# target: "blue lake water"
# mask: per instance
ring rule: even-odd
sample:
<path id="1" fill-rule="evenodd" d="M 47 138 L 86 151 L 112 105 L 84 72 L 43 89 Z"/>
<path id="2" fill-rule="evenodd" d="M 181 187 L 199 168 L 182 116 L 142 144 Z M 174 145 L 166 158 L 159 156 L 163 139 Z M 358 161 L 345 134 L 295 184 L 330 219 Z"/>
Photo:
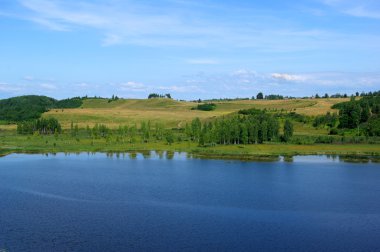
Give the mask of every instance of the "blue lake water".
<path id="1" fill-rule="evenodd" d="M 360 164 L 342 162 L 322 156 L 294 157 L 293 162 L 248 162 L 192 159 L 178 153 L 168 158 L 153 154 L 145 157 L 140 154 L 136 156 L 127 155 L 109 156 L 105 154 L 37 155 L 13 154 L 0 159 L 0 251 L 200 251 L 380 251 L 380 165 L 373 163 Z"/>

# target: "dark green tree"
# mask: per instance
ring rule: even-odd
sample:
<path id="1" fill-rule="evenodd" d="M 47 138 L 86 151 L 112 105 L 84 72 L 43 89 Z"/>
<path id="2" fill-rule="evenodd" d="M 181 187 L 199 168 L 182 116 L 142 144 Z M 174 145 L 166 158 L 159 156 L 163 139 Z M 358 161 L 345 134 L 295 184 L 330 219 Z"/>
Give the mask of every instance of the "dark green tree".
<path id="1" fill-rule="evenodd" d="M 293 134 L 293 124 L 289 121 L 291 120 L 286 120 L 284 124 L 284 133 L 283 138 L 285 142 L 287 142 L 292 138 Z"/>

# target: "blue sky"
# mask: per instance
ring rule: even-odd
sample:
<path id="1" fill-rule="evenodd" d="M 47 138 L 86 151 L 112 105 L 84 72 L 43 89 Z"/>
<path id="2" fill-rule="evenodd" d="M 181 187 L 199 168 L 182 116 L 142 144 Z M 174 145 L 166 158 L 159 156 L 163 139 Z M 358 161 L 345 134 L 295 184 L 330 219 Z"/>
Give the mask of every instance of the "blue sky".
<path id="1" fill-rule="evenodd" d="M 249 97 L 262 90 L 265 94 L 280 94 L 298 96 L 328 93 L 352 93 L 358 91 L 380 90 L 380 0 L 305 0 L 301 1 L 259 0 L 242 1 L 236 0 L 91 0 L 0 0 L 0 98 L 29 94 L 47 95 L 57 98 L 88 95 L 109 96 L 113 94 L 127 98 L 144 98 L 150 92 L 171 93 L 174 98 L 185 99 L 232 97 Z"/>

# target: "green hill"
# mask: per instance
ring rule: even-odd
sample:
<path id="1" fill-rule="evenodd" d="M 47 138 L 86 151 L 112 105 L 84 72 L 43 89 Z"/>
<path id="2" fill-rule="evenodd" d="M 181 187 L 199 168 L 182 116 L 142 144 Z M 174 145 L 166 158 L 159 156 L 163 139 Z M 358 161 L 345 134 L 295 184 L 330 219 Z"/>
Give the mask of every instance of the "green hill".
<path id="1" fill-rule="evenodd" d="M 36 119 L 40 118 L 43 113 L 48 111 L 52 108 L 76 108 L 82 106 L 82 99 L 78 97 L 58 101 L 52 98 L 44 96 L 30 95 L 25 96 L 21 96 L 7 99 L 0 100 L 0 120 L 5 121 L 12 122 L 16 122 L 29 120 Z"/>
<path id="2" fill-rule="evenodd" d="M 11 121 L 21 121 L 25 120 L 36 119 L 40 117 L 42 113 L 48 111 L 48 108 L 53 106 L 57 100 L 44 96 L 40 96 L 30 95 L 28 96 L 23 96 L 10 98 L 8 99 L 0 100 L 0 120 Z"/>

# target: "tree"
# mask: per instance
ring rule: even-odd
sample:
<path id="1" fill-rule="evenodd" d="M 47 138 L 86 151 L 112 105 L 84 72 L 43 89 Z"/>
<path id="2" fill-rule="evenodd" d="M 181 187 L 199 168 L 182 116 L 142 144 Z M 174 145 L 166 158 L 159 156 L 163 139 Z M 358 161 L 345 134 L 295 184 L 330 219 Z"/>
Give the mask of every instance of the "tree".
<path id="1" fill-rule="evenodd" d="M 329 98 L 329 96 L 326 92 L 323 98 Z"/>
<path id="2" fill-rule="evenodd" d="M 262 92 L 259 92 L 256 97 L 258 99 L 264 99 L 264 96 Z"/>
<path id="3" fill-rule="evenodd" d="M 201 133 L 201 129 L 202 125 L 200 119 L 198 118 L 196 118 L 192 121 L 191 126 L 192 136 L 192 140 L 197 141 L 199 141 L 200 133 Z"/>
<path id="4" fill-rule="evenodd" d="M 155 126 L 155 136 L 156 140 L 162 140 L 164 135 L 164 126 L 160 123 L 156 123 Z"/>
<path id="5" fill-rule="evenodd" d="M 171 97 L 170 93 L 166 93 L 168 94 L 165 94 L 166 98 L 171 99 L 173 98 Z"/>
<path id="6" fill-rule="evenodd" d="M 165 139 L 166 141 L 170 146 L 173 142 L 174 144 L 174 136 L 172 130 L 166 130 L 165 133 Z"/>
<path id="7" fill-rule="evenodd" d="M 268 125 L 267 121 L 262 121 L 260 125 L 259 132 L 259 143 L 264 143 L 262 142 L 267 141 L 268 137 Z"/>
<path id="8" fill-rule="evenodd" d="M 320 97 L 319 94 L 316 94 L 315 97 L 317 99 L 321 98 Z"/>
<path id="9" fill-rule="evenodd" d="M 285 142 L 288 142 L 290 140 L 293 135 L 293 124 L 288 120 L 286 120 L 284 124 L 284 131 L 283 140 L 284 138 Z"/>
<path id="10" fill-rule="evenodd" d="M 368 102 L 365 102 L 361 112 L 361 117 L 360 122 L 367 122 L 370 117 L 370 108 Z"/>
<path id="11" fill-rule="evenodd" d="M 248 130 L 246 124 L 242 123 L 244 124 L 241 124 L 241 140 L 243 144 L 248 144 Z"/>

